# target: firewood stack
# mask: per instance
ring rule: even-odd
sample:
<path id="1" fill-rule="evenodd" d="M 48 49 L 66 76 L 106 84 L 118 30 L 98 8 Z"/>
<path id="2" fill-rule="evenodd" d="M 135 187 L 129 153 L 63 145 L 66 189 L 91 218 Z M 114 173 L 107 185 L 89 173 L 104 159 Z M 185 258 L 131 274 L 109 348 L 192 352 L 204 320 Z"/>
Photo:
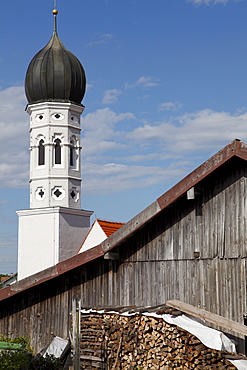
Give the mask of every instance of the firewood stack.
<path id="1" fill-rule="evenodd" d="M 81 329 L 80 356 L 81 369 L 105 369 L 104 362 L 104 353 L 105 327 L 104 320 L 101 314 L 96 313 L 90 314 L 82 314 Z"/>
<path id="2" fill-rule="evenodd" d="M 139 312 L 131 316 L 126 316 L 116 313 L 94 313 L 82 314 L 81 321 L 81 346 L 80 350 L 81 364 L 81 369 L 94 370 L 102 369 L 109 370 L 132 369 L 132 370 L 163 369 L 201 369 L 205 370 L 210 369 L 237 369 L 226 359 L 246 359 L 246 357 L 227 352 L 219 351 L 207 348 L 201 341 L 191 334 L 175 325 L 168 324 L 163 319 L 144 315 Z M 178 310 L 175 314 L 180 314 Z"/>

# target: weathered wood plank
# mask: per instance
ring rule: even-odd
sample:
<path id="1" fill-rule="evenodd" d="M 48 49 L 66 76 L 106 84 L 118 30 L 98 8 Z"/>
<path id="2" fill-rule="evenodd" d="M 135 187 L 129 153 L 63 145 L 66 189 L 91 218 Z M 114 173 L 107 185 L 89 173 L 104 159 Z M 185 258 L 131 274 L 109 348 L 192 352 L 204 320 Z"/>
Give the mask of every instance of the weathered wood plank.
<path id="1" fill-rule="evenodd" d="M 180 310 L 181 311 L 194 316 L 204 319 L 204 320 L 213 324 L 229 330 L 235 333 L 241 334 L 247 336 L 247 327 L 234 321 L 228 319 L 219 315 L 215 314 L 205 310 L 191 305 L 177 300 L 170 300 L 165 303 L 169 306 Z"/>

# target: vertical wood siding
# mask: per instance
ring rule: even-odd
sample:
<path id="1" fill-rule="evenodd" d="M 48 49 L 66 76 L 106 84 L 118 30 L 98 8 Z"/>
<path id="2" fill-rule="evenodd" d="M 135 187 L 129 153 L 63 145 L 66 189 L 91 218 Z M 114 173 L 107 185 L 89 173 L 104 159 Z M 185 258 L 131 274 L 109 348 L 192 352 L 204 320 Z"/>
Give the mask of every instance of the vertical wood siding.
<path id="1" fill-rule="evenodd" d="M 67 338 L 71 327 L 70 318 L 72 299 L 81 299 L 82 307 L 137 306 L 164 304 L 168 299 L 178 299 L 237 321 L 243 324 L 243 315 L 246 311 L 246 221 L 247 207 L 246 194 L 247 186 L 246 179 L 247 171 L 245 162 L 241 160 L 234 160 L 199 184 L 196 189 L 197 195 L 195 200 L 187 200 L 185 195 L 170 207 L 164 210 L 155 218 L 130 237 L 119 247 L 120 261 L 105 260 L 101 257 L 42 284 L 0 302 L 0 334 L 19 335 L 29 336 L 33 347 L 38 351 L 50 342 L 52 334 Z M 197 260 L 194 255 L 195 250 L 201 254 Z"/>

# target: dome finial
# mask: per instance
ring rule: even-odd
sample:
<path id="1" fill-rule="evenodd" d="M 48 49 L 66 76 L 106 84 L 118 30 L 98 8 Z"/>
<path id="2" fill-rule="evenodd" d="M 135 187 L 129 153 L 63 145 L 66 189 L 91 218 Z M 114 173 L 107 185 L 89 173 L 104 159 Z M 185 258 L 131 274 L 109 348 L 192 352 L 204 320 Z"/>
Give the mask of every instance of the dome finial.
<path id="1" fill-rule="evenodd" d="M 69 102 L 75 104 L 80 104 L 84 96 L 86 87 L 86 78 L 84 69 L 79 60 L 68 50 L 64 46 L 57 33 L 57 28 L 56 19 L 58 11 L 55 7 L 52 11 L 54 18 L 54 31 L 47 45 L 36 54 L 31 61 L 27 70 L 25 82 L 25 90 L 27 99 L 29 104 L 32 104 L 44 101 L 65 102 Z M 56 0 L 54 2 L 54 6 L 56 6 Z"/>
<path id="2" fill-rule="evenodd" d="M 54 0 L 54 10 L 53 8 L 52 12 L 54 16 L 54 32 L 57 32 L 57 24 L 56 17 L 58 13 L 58 10 L 56 8 L 56 0 Z"/>

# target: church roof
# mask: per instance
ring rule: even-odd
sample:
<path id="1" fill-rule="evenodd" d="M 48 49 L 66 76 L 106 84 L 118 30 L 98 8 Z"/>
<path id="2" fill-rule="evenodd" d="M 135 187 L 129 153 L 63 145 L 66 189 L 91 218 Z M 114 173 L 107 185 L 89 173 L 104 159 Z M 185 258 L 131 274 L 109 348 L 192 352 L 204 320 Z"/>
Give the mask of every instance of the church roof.
<path id="1" fill-rule="evenodd" d="M 96 219 L 90 229 L 87 235 L 80 248 L 78 253 L 81 253 L 98 245 L 124 225 L 124 223 L 109 221 L 104 220 Z"/>
<path id="2" fill-rule="evenodd" d="M 46 101 L 54 101 L 71 102 L 76 104 L 80 104 L 84 96 L 86 87 L 86 79 L 84 70 L 79 60 L 68 50 L 65 47 L 58 36 L 56 26 L 56 19 L 57 11 L 54 9 L 54 32 L 48 44 L 34 56 L 29 65 L 27 70 L 25 82 L 25 90 L 27 99 L 30 104 Z"/>
<path id="3" fill-rule="evenodd" d="M 1 277 L 0 281 L 2 282 L 8 279 L 10 277 L 8 276 L 3 276 L 5 277 Z"/>
<path id="4" fill-rule="evenodd" d="M 125 224 L 124 223 L 109 221 L 97 219 L 98 222 L 101 227 L 105 233 L 108 238 L 111 235 L 121 227 Z"/>

